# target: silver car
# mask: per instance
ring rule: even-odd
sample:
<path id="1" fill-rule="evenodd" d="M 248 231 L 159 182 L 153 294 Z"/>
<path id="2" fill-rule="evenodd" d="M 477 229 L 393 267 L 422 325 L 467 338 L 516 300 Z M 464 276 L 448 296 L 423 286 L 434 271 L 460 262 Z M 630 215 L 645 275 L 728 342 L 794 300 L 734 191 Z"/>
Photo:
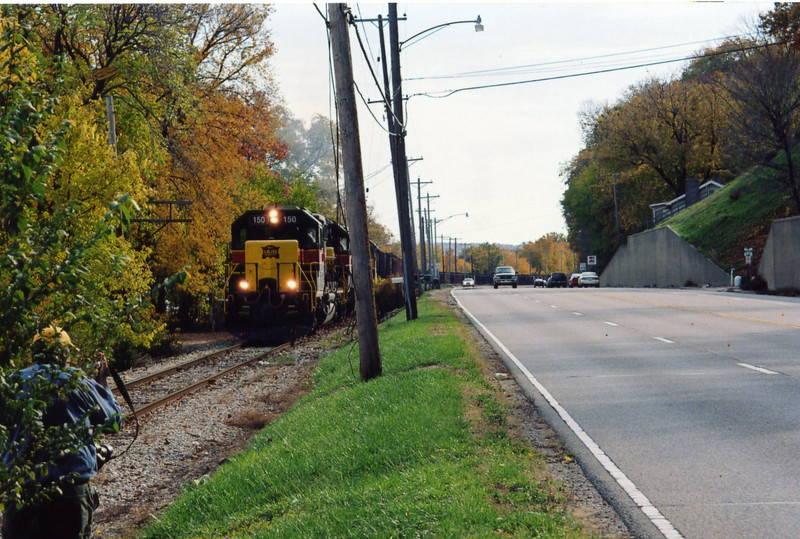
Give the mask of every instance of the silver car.
<path id="1" fill-rule="evenodd" d="M 578 287 L 598 287 L 599 289 L 600 283 L 599 276 L 594 272 L 582 272 L 578 278 Z"/>
<path id="2" fill-rule="evenodd" d="M 498 266 L 493 276 L 493 285 L 496 290 L 501 285 L 510 285 L 514 288 L 517 288 L 517 274 L 513 267 L 509 266 Z"/>

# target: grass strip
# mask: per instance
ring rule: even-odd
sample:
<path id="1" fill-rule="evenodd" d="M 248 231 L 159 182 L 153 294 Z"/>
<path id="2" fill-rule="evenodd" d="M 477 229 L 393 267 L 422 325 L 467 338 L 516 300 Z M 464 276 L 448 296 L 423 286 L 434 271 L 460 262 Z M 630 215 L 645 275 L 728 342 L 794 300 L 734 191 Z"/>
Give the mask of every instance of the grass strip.
<path id="1" fill-rule="evenodd" d="M 468 336 L 467 329 L 449 308 L 431 298 L 419 300 L 419 319 L 408 323 L 402 315 L 380 325 L 383 376 L 366 384 L 358 380 L 358 351 L 348 344 L 324 358 L 315 372 L 315 389 L 284 415 L 258 433 L 245 450 L 217 470 L 206 483 L 190 487 L 139 537 L 218 537 L 256 538 L 265 537 L 585 537 L 579 524 L 566 512 L 560 486 L 546 480 L 541 459 L 510 433 L 501 389 L 490 381 L 476 344 Z"/>
<path id="2" fill-rule="evenodd" d="M 742 267 L 744 263 L 742 252 L 744 247 L 755 247 L 758 257 L 765 243 L 773 220 L 793 215 L 793 205 L 790 192 L 776 171 L 762 165 L 752 169 L 736 178 L 719 191 L 659 224 L 672 227 L 675 232 L 725 269 Z"/>

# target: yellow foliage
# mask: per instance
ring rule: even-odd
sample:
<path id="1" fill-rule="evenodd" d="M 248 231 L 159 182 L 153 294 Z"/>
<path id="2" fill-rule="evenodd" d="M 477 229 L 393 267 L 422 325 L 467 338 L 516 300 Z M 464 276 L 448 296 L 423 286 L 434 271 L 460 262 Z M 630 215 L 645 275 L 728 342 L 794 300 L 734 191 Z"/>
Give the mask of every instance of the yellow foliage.
<path id="1" fill-rule="evenodd" d="M 98 102 L 83 105 L 77 96 L 62 98 L 59 108 L 47 127 L 51 128 L 67 120 L 71 126 L 66 137 L 66 148 L 61 166 L 52 180 L 52 200 L 57 204 L 78 204 L 81 208 L 81 215 L 87 224 L 96 222 L 107 210 L 109 203 L 119 195 L 127 193 L 135 201 L 144 203 L 151 195 L 151 190 L 145 185 L 141 167 L 149 165 L 131 150 L 117 157 L 114 148 L 109 145 L 103 105 Z"/>

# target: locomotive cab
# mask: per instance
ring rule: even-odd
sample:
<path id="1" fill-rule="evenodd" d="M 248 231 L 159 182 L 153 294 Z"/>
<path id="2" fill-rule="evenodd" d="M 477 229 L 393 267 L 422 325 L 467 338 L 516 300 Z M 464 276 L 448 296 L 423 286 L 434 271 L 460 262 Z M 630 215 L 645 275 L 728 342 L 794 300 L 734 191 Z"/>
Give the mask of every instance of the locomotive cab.
<path id="1" fill-rule="evenodd" d="M 316 310 L 325 288 L 325 222 L 306 209 L 294 207 L 272 208 L 247 211 L 231 225 L 231 257 L 226 294 L 226 307 L 229 326 L 242 327 L 245 320 L 252 330 L 278 325 L 305 324 L 314 325 Z"/>

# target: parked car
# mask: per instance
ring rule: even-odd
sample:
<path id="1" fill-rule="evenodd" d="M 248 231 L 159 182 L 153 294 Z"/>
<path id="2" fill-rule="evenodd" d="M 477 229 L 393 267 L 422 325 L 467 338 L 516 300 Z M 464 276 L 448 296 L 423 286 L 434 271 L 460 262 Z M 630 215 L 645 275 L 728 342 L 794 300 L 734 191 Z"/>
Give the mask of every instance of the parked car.
<path id="1" fill-rule="evenodd" d="M 578 281 L 578 286 L 583 287 L 591 287 L 591 286 L 599 288 L 600 282 L 598 275 L 594 272 L 584 272 L 579 275 Z"/>
<path id="2" fill-rule="evenodd" d="M 545 279 L 541 278 L 536 278 L 534 281 L 534 287 L 545 287 L 547 282 L 546 281 Z"/>
<path id="3" fill-rule="evenodd" d="M 465 287 L 473 287 L 475 286 L 475 282 L 473 278 L 471 277 L 465 277 L 462 282 L 462 286 Z"/>
<path id="4" fill-rule="evenodd" d="M 579 280 L 580 274 L 578 273 L 573 273 L 570 277 L 568 281 L 568 287 L 570 288 L 575 287 L 579 285 Z"/>
<path id="5" fill-rule="evenodd" d="M 549 276 L 547 283 L 547 288 L 555 288 L 562 287 L 566 288 L 568 285 L 568 280 L 565 274 L 560 272 L 554 272 Z"/>
<path id="6" fill-rule="evenodd" d="M 510 285 L 514 288 L 517 288 L 517 274 L 513 267 L 509 266 L 498 266 L 493 276 L 493 283 L 495 290 L 501 285 Z"/>

